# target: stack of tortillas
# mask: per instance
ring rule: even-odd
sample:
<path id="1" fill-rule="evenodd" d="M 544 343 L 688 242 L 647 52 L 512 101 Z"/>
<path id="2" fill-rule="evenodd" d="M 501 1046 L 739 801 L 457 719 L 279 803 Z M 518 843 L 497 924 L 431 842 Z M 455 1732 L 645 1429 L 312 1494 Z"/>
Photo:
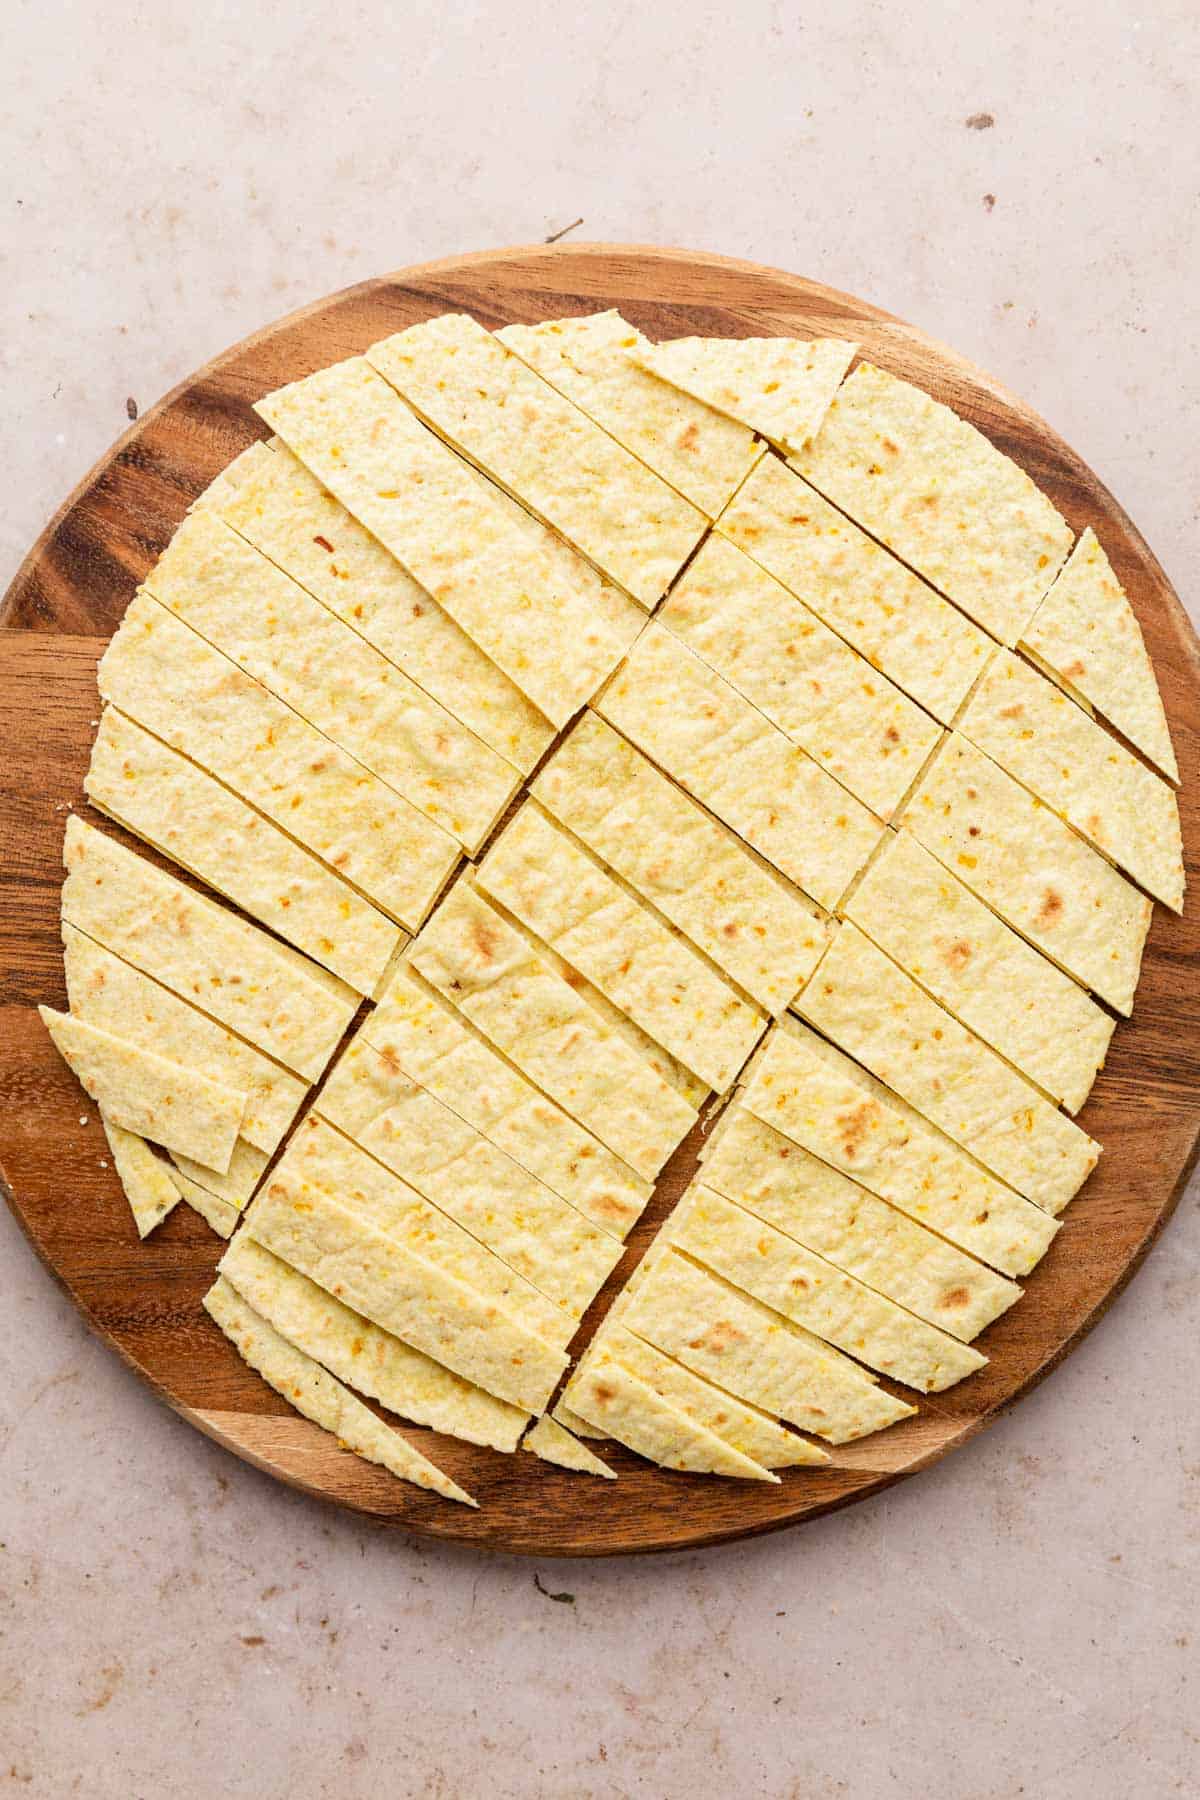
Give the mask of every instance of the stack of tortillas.
<path id="1" fill-rule="evenodd" d="M 585 1439 L 610 1439 L 667 1468 L 769 1481 L 899 1421 L 986 1362 L 986 1327 L 1015 1302 L 1102 1148 L 1075 1121 L 1134 996 L 1153 900 L 1181 908 L 1183 876 L 1172 742 L 1135 614 L 1092 530 L 1078 538 L 1024 472 L 945 406 L 833 340 L 649 341 L 614 312 L 491 333 L 466 316 L 436 317 L 264 398 L 257 409 L 269 431 L 203 493 L 135 597 L 98 670 L 103 710 L 85 791 L 121 834 L 71 819 L 62 912 L 70 1013 L 42 1012 L 57 1045 L 99 1108 L 142 1236 L 184 1199 L 228 1242 L 205 1306 L 247 1362 L 347 1448 L 445 1497 L 474 1504 L 392 1421 L 612 1477 Z M 579 1329 L 674 1153 L 690 1137 L 693 1177 L 591 1335 Z"/>

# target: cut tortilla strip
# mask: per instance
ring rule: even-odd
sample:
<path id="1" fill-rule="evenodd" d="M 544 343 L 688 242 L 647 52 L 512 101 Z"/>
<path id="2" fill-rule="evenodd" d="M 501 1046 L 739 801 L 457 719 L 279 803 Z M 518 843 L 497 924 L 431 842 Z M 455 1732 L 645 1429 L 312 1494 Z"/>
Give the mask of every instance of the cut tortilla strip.
<path id="1" fill-rule="evenodd" d="M 779 1478 L 679 1410 L 601 1349 L 574 1374 L 564 1393 L 570 1408 L 610 1437 L 658 1466 L 674 1470 L 776 1482 Z"/>
<path id="2" fill-rule="evenodd" d="M 882 830 L 879 821 L 811 758 L 662 626 L 651 624 L 596 704 L 601 715 L 819 904 L 831 909 L 869 856 Z"/>
<path id="3" fill-rule="evenodd" d="M 61 1055 L 107 1118 L 124 1129 L 168 1148 L 176 1148 L 219 1171 L 227 1169 L 247 1096 L 72 1016 L 40 1005 L 39 1014 Z"/>
<path id="4" fill-rule="evenodd" d="M 1021 645 L 1055 677 L 1085 699 L 1173 781 L 1178 782 L 1179 773 L 1159 689 L 1136 615 L 1090 525 L 1078 540 L 1066 564 L 1021 637 Z"/>
<path id="5" fill-rule="evenodd" d="M 494 843 L 476 873 L 475 885 L 535 933 L 671 1054 L 717 1092 L 724 1092 L 742 1067 L 767 1024 L 766 1015 L 744 1001 L 702 958 L 530 800 L 526 802 Z"/>
<path id="6" fill-rule="evenodd" d="M 226 522 L 365 639 L 516 769 L 527 773 L 549 746 L 553 734 L 549 723 L 518 688 L 361 524 L 348 512 L 282 444 L 273 451 L 260 444 L 260 454 L 221 510 Z"/>
<path id="7" fill-rule="evenodd" d="M 948 725 L 993 649 L 993 640 L 779 460 L 768 455 L 751 474 L 717 524 L 720 532 L 762 567 L 869 662 L 941 722 Z"/>
<path id="8" fill-rule="evenodd" d="M 985 1356 L 895 1304 L 701 1183 L 693 1189 L 685 1222 L 671 1231 L 671 1241 L 743 1291 L 876 1370 L 925 1393 L 943 1391 L 985 1365 Z"/>
<path id="9" fill-rule="evenodd" d="M 239 1208 L 218 1197 L 202 1184 L 177 1171 L 175 1178 L 181 1190 L 181 1196 L 188 1206 L 200 1216 L 218 1236 L 228 1241 L 237 1229 L 241 1221 Z"/>
<path id="10" fill-rule="evenodd" d="M 580 719 L 532 783 L 530 792 L 556 819 L 682 932 L 773 1016 L 784 1010 L 818 961 L 828 941 L 827 923 L 810 901 L 665 776 L 651 762 L 590 710 Z"/>
<path id="11" fill-rule="evenodd" d="M 365 996 L 370 996 L 405 935 L 355 890 L 227 788 L 108 705 L 104 710 L 84 785 L 91 802 L 136 835 L 140 836 Z"/>
<path id="12" fill-rule="evenodd" d="M 557 1102 L 643 1177 L 651 1180 L 697 1119 L 697 1111 L 633 1050 L 517 932 L 476 891 L 460 881 L 409 949 L 412 966 Z"/>
<path id="13" fill-rule="evenodd" d="M 797 1011 L 1000 1178 L 1052 1214 L 1060 1214 L 1100 1158 L 1100 1146 L 975 1035 L 957 1022 L 851 923 L 845 923 L 796 1006 Z"/>
<path id="14" fill-rule="evenodd" d="M 748 556 L 724 538 L 712 537 L 705 543 L 672 592 L 658 617 L 720 676 L 729 683 L 867 807 L 886 820 L 911 786 L 941 735 L 941 727 Z"/>
<path id="15" fill-rule="evenodd" d="M 1127 1016 L 1132 1010 L 1143 950 L 1152 917 L 1152 903 L 1054 813 L 965 739 L 953 733 L 934 756 L 902 813 L 901 825 L 994 911 L 1058 965 Z"/>
<path id="16" fill-rule="evenodd" d="M 344 1054 L 316 1101 L 316 1111 L 455 1220 L 575 1318 L 580 1318 L 621 1256 L 622 1245 L 518 1164 L 420 1084 L 389 1065 L 367 1039 L 361 1039 Z"/>
<path id="17" fill-rule="evenodd" d="M 408 801 L 417 810 L 473 853 L 511 800 L 519 779 L 516 771 L 390 661 L 218 517 L 203 511 L 184 520 L 144 583 L 160 603 Z"/>
<path id="18" fill-rule="evenodd" d="M 270 448 L 266 442 L 259 440 L 247 446 L 200 492 L 188 508 L 189 513 L 204 510 L 220 513 L 258 467 L 260 456 Z"/>
<path id="19" fill-rule="evenodd" d="M 634 357 L 655 348 L 614 309 L 606 312 L 531 325 L 507 325 L 495 337 L 709 518 L 715 519 L 763 450 L 752 430 L 649 374 Z"/>
<path id="20" fill-rule="evenodd" d="M 649 610 L 656 603 L 703 533 L 705 517 L 471 317 L 451 313 L 416 325 L 370 347 L 366 358 L 433 428 Z"/>
<path id="21" fill-rule="evenodd" d="M 382 1466 L 396 1477 L 473 1508 L 477 1503 L 393 1429 L 388 1426 L 315 1361 L 286 1340 L 246 1302 L 230 1282 L 220 1275 L 202 1304 L 250 1367 L 304 1416 L 332 1434 L 341 1447 Z"/>
<path id="22" fill-rule="evenodd" d="M 845 903 L 844 914 L 948 1010 L 1072 1113 L 1082 1106 L 1105 1059 L 1116 1022 L 1071 979 L 1012 930 L 906 830 L 890 838 Z"/>
<path id="23" fill-rule="evenodd" d="M 516 1408 L 532 1414 L 543 1410 L 567 1365 L 567 1357 L 519 1323 L 508 1311 L 417 1251 L 313 1187 L 296 1187 L 272 1178 L 246 1215 L 246 1228 L 254 1240 L 378 1326 Z"/>
<path id="24" fill-rule="evenodd" d="M 743 1107 L 737 1105 L 725 1114 L 717 1133 L 708 1140 L 703 1158 L 703 1182 L 904 1308 L 968 1343 L 1021 1297 L 1021 1289 L 816 1158 Z"/>
<path id="25" fill-rule="evenodd" d="M 621 655 L 621 640 L 586 596 L 563 584 L 560 570 L 530 542 L 529 535 L 480 485 L 472 472 L 416 418 L 383 378 L 363 358 L 353 358 L 276 392 L 257 404 L 257 410 L 273 424 L 294 454 L 387 549 L 557 728 L 587 700 Z"/>
<path id="26" fill-rule="evenodd" d="M 818 429 L 858 349 L 857 344 L 836 339 L 753 338 L 735 339 L 688 337 L 650 345 L 642 338 L 629 351 L 630 358 L 653 375 L 761 435 L 786 452 L 803 451 Z"/>
<path id="27" fill-rule="evenodd" d="M 1071 528 L 1023 470 L 957 414 L 916 387 L 868 363 L 861 363 L 840 388 L 810 446 L 794 459 L 801 475 L 1005 644 L 1015 644 L 1066 557 L 1072 542 Z"/>
<path id="28" fill-rule="evenodd" d="M 607 1232 L 622 1239 L 649 1201 L 653 1184 L 639 1176 L 588 1131 L 524 1077 L 407 965 L 401 965 L 376 1008 L 364 1020 L 359 1036 L 376 1048 L 387 1071 L 400 1071 L 421 1084 L 516 1161 Z"/>
<path id="29" fill-rule="evenodd" d="M 100 662 L 98 677 L 101 697 L 220 779 L 393 917 L 412 928 L 420 924 L 459 858 L 459 845 L 453 839 L 144 592 L 136 597 Z"/>
<path id="30" fill-rule="evenodd" d="M 617 1479 L 616 1473 L 563 1426 L 548 1414 L 542 1416 L 524 1438 L 521 1448 L 550 1463 L 572 1471 L 585 1473 L 611 1480 Z"/>
<path id="31" fill-rule="evenodd" d="M 118 1177 L 130 1206 L 139 1238 L 144 1239 L 165 1219 L 182 1198 L 181 1190 L 163 1159 L 156 1155 L 144 1138 L 117 1125 L 102 1112 L 101 1119 Z"/>
<path id="32" fill-rule="evenodd" d="M 506 1453 L 514 1452 L 530 1415 L 485 1392 L 365 1319 L 240 1231 L 218 1264 L 219 1272 L 281 1336 L 349 1386 L 410 1421 Z"/>
<path id="33" fill-rule="evenodd" d="M 218 1199 L 240 1211 L 252 1197 L 270 1160 L 267 1154 L 240 1137 L 235 1145 L 227 1171 L 219 1174 L 176 1152 L 172 1152 L 172 1160 L 178 1173 L 206 1189 Z"/>
<path id="34" fill-rule="evenodd" d="M 868 1435 L 913 1414 L 917 1408 L 889 1394 L 869 1373 L 821 1339 L 737 1289 L 672 1248 L 667 1248 L 630 1295 L 621 1320 L 628 1328 L 724 1390 L 837 1445 Z"/>
<path id="35" fill-rule="evenodd" d="M 958 719 L 958 731 L 1076 830 L 1101 853 L 1177 913 L 1182 909 L 1185 881 L 1178 803 L 1174 790 L 1084 712 L 1064 693 L 1016 656 L 1001 651 L 990 666 Z"/>
<path id="36" fill-rule="evenodd" d="M 605 1435 L 604 1431 L 591 1424 L 576 1414 L 560 1399 L 554 1406 L 550 1416 L 574 1437 L 583 1438 L 602 1439 Z"/>

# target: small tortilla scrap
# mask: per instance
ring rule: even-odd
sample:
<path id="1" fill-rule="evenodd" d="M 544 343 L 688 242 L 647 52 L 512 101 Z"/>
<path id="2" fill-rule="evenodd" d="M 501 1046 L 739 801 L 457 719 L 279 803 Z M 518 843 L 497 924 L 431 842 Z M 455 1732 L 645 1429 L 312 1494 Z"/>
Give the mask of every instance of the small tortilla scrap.
<path id="1" fill-rule="evenodd" d="M 290 1344 L 247 1304 L 230 1282 L 220 1275 L 202 1302 L 211 1317 L 250 1367 L 305 1417 L 333 1435 L 341 1447 L 383 1467 L 401 1479 L 473 1508 L 478 1503 L 308 1356 Z"/>
<path id="2" fill-rule="evenodd" d="M 243 484 L 259 466 L 259 459 L 268 449 L 267 443 L 259 439 L 246 447 L 224 468 L 217 474 L 192 502 L 187 511 L 194 512 L 207 509 L 218 513 L 222 512 Z"/>
<path id="3" fill-rule="evenodd" d="M 240 1224 L 240 1213 L 238 1207 L 227 1202 L 211 1192 L 207 1187 L 178 1170 L 175 1178 L 181 1190 L 182 1197 L 188 1206 L 222 1239 L 229 1240 Z"/>
<path id="4" fill-rule="evenodd" d="M 101 1119 L 118 1177 L 130 1206 L 139 1238 L 144 1239 L 167 1217 L 182 1197 L 181 1190 L 163 1159 L 156 1155 L 144 1138 L 117 1125 L 102 1112 Z"/>
<path id="5" fill-rule="evenodd" d="M 178 1173 L 207 1189 L 217 1198 L 240 1211 L 253 1195 L 270 1159 L 266 1153 L 239 1136 L 225 1174 L 218 1174 L 175 1151 L 171 1158 Z"/>
<path id="6" fill-rule="evenodd" d="M 617 1480 L 616 1472 L 584 1445 L 564 1426 L 548 1414 L 544 1414 L 523 1439 L 521 1447 L 550 1463 L 572 1471 L 585 1473 L 611 1480 Z"/>
<path id="7" fill-rule="evenodd" d="M 628 352 L 633 360 L 660 379 L 760 434 L 788 454 L 802 451 L 817 431 L 857 351 L 857 344 L 836 339 L 750 338 L 742 340 L 690 337 L 648 345 L 643 340 Z"/>
<path id="8" fill-rule="evenodd" d="M 607 1350 L 600 1348 L 575 1372 L 563 1393 L 570 1408 L 610 1437 L 651 1462 L 668 1469 L 777 1483 L 780 1478 L 692 1419 L 628 1371 Z"/>

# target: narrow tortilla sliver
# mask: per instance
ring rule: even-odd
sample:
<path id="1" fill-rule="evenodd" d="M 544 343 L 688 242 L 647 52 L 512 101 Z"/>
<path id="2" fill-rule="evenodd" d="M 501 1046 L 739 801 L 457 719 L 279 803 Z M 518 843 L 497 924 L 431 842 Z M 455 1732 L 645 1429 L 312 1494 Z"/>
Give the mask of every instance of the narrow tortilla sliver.
<path id="1" fill-rule="evenodd" d="M 726 539 L 714 536 L 703 546 L 673 590 L 658 617 L 697 654 L 871 810 L 886 820 L 901 801 L 941 736 L 941 727 L 748 556 Z"/>
<path id="2" fill-rule="evenodd" d="M 960 1024 L 848 921 L 795 1005 L 799 1013 L 1009 1185 L 1054 1215 L 1060 1213 L 1095 1166 L 1101 1147 L 975 1035 Z"/>
<path id="3" fill-rule="evenodd" d="M 685 1225 L 671 1235 L 673 1242 L 740 1289 L 873 1368 L 924 1393 L 941 1392 L 985 1365 L 987 1359 L 969 1346 L 910 1313 L 701 1183 L 696 1187 Z"/>
<path id="4" fill-rule="evenodd" d="M 63 857 L 68 871 L 62 898 L 63 919 L 310 1081 L 319 1077 L 357 1008 L 354 991 L 330 977 L 292 950 L 73 816 L 67 826 Z"/>
<path id="5" fill-rule="evenodd" d="M 631 358 L 656 377 L 757 432 L 786 452 L 801 451 L 815 435 L 858 349 L 857 344 L 837 339 L 754 338 L 732 339 L 689 337 L 648 345 L 644 339 L 629 351 Z"/>
<path id="6" fill-rule="evenodd" d="M 479 1388 L 377 1326 L 337 1300 L 241 1231 L 233 1240 L 218 1265 L 219 1272 L 283 1338 L 354 1389 L 413 1422 L 508 1454 L 514 1451 L 530 1416 Z"/>
<path id="7" fill-rule="evenodd" d="M 206 1310 L 251 1368 L 307 1418 L 335 1436 L 340 1446 L 380 1465 L 399 1478 L 474 1508 L 477 1503 L 310 1357 L 290 1343 L 245 1301 L 230 1281 L 220 1275 L 202 1301 Z"/>
<path id="8" fill-rule="evenodd" d="M 203 511 L 184 520 L 144 582 L 148 591 L 166 607 L 470 851 L 477 849 L 509 802 L 520 779 L 516 770 L 384 656 L 218 517 Z"/>
<path id="9" fill-rule="evenodd" d="M 258 445 L 259 455 L 221 509 L 224 520 L 393 663 L 517 770 L 527 773 L 552 740 L 552 728 L 537 708 L 383 546 L 322 485 L 285 446 Z"/>
<path id="10" fill-rule="evenodd" d="M 773 1482 L 780 1478 L 684 1413 L 626 1369 L 602 1348 L 574 1374 L 563 1393 L 572 1411 L 644 1458 L 667 1469 Z"/>
<path id="11" fill-rule="evenodd" d="M 761 566 L 868 661 L 941 722 L 948 725 L 993 648 L 993 639 L 775 457 L 767 456 L 751 474 L 718 522 L 718 530 Z"/>
<path id="12" fill-rule="evenodd" d="M 764 449 L 750 429 L 648 373 L 634 357 L 654 348 L 617 310 L 530 325 L 508 325 L 496 333 L 497 338 L 710 519 L 715 519 Z"/>
<path id="13" fill-rule="evenodd" d="M 130 1206 L 139 1238 L 144 1239 L 165 1219 L 182 1198 L 181 1190 L 163 1159 L 156 1155 L 144 1138 L 116 1124 L 102 1111 L 101 1120 L 117 1174 Z"/>
<path id="14" fill-rule="evenodd" d="M 1080 1109 L 1104 1061 L 1116 1023 L 1081 987 L 1010 928 L 906 830 L 891 837 L 845 903 L 844 914 L 948 1010 L 1072 1113 Z"/>
<path id="15" fill-rule="evenodd" d="M 903 1307 L 968 1343 L 1021 1297 L 1021 1289 L 816 1158 L 744 1108 L 736 1105 L 722 1120 L 722 1129 L 707 1141 L 703 1164 L 703 1182 Z"/>
<path id="16" fill-rule="evenodd" d="M 816 964 L 828 941 L 827 923 L 809 900 L 672 782 L 594 712 L 582 716 L 532 783 L 530 791 L 546 810 L 663 915 L 773 1016 L 784 1010 Z"/>
<path id="17" fill-rule="evenodd" d="M 270 1159 L 263 1151 L 248 1143 L 243 1136 L 235 1144 L 227 1171 L 220 1175 L 175 1151 L 171 1155 L 178 1173 L 208 1190 L 213 1196 L 240 1211 L 254 1194 Z"/>
<path id="18" fill-rule="evenodd" d="M 409 949 L 411 965 L 558 1103 L 643 1177 L 651 1180 L 697 1119 L 697 1110 L 652 1069 L 474 889 L 460 881 Z"/>
<path id="19" fill-rule="evenodd" d="M 1095 708 L 1174 782 L 1180 778 L 1159 689 L 1136 615 L 1092 529 L 1089 525 L 1020 639 L 1021 647 L 1073 692 Z"/>
<path id="20" fill-rule="evenodd" d="M 572 1471 L 586 1473 L 609 1480 L 617 1479 L 616 1472 L 585 1446 L 567 1429 L 548 1414 L 544 1414 L 523 1439 L 521 1448 L 536 1455 L 545 1461 Z"/>
<path id="21" fill-rule="evenodd" d="M 650 625 L 596 704 L 600 714 L 818 903 L 831 909 L 869 856 L 880 834 L 880 822 L 809 756 L 662 626 Z"/>
<path id="22" fill-rule="evenodd" d="M 401 1072 L 393 1071 L 366 1039 L 361 1039 L 344 1054 L 317 1099 L 315 1110 L 465 1228 L 575 1318 L 580 1318 L 622 1254 L 622 1245 L 505 1154 L 434 1095 Z"/>
<path id="23" fill-rule="evenodd" d="M 144 839 L 365 996 L 370 996 L 404 934 L 360 894 L 230 790 L 109 705 L 104 710 L 83 786 L 92 804 Z"/>
<path id="24" fill-rule="evenodd" d="M 704 532 L 705 517 L 471 317 L 449 313 L 411 327 L 370 347 L 366 358 L 432 427 L 647 608 L 653 607 Z"/>
<path id="25" fill-rule="evenodd" d="M 176 1176 L 183 1200 L 203 1219 L 218 1236 L 228 1241 L 239 1226 L 241 1214 L 238 1208 L 214 1194 L 204 1185 L 179 1171 Z"/>
<path id="26" fill-rule="evenodd" d="M 407 1073 L 593 1222 L 619 1239 L 624 1237 L 650 1198 L 653 1187 L 502 1057 L 466 1018 L 456 1012 L 406 964 L 402 963 L 377 1006 L 363 1022 L 359 1035 L 377 1050 L 386 1068 Z"/>
<path id="27" fill-rule="evenodd" d="M 202 489 L 187 509 L 189 513 L 204 510 L 208 510 L 220 513 L 259 465 L 259 458 L 269 449 L 266 442 L 258 439 L 245 448 Z"/>
<path id="28" fill-rule="evenodd" d="M 527 926 L 675 1057 L 717 1092 L 724 1092 L 745 1062 L 767 1023 L 766 1016 L 744 1000 L 690 947 L 532 802 L 527 800 L 490 848 L 475 876 L 476 886 Z"/>
<path id="29" fill-rule="evenodd" d="M 1175 791 L 1051 683 L 1016 656 L 1001 651 L 989 667 L 957 721 L 958 731 L 1060 816 L 1100 852 L 1176 912 L 1182 910 L 1185 881 L 1178 803 Z"/>
<path id="30" fill-rule="evenodd" d="M 1072 543 L 1071 528 L 1023 470 L 957 414 L 916 387 L 868 363 L 860 363 L 838 391 L 813 442 L 793 459 L 801 475 L 1005 644 L 1015 644 L 1066 557 Z"/>
<path id="31" fill-rule="evenodd" d="M 621 641 L 587 597 L 563 584 L 560 573 L 505 509 L 492 500 L 469 469 L 416 418 L 379 373 L 361 357 L 319 372 L 258 402 L 257 408 L 311 472 L 397 559 L 557 728 L 593 694 L 621 654 Z"/>

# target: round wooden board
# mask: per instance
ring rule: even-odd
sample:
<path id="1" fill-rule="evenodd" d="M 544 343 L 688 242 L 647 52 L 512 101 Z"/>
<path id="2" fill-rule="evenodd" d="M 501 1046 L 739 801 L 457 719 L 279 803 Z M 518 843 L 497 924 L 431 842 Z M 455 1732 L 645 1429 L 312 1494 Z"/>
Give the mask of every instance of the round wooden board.
<path id="1" fill-rule="evenodd" d="M 248 443 L 265 434 L 251 407 L 257 397 L 419 319 L 448 310 L 467 310 L 490 327 L 616 306 L 654 339 L 679 335 L 834 334 L 859 340 L 864 354 L 950 403 L 1025 467 L 1078 531 L 1094 525 L 1137 609 L 1162 687 L 1182 770 L 1185 847 L 1197 843 L 1200 646 L 1151 551 L 1097 478 L 1030 410 L 961 358 L 863 302 L 780 272 L 707 255 L 648 248 L 579 245 L 482 253 L 422 267 L 355 287 L 273 325 L 206 366 L 133 426 L 69 499 L 24 562 L 0 614 L 0 692 L 7 764 L 0 801 L 0 1165 L 13 1209 L 33 1244 L 93 1324 L 177 1411 L 241 1456 L 298 1487 L 422 1534 L 528 1554 L 602 1554 L 703 1545 L 773 1529 L 848 1503 L 936 1461 L 1040 1380 L 1097 1319 L 1134 1271 L 1174 1206 L 1197 1153 L 1200 908 L 1181 920 L 1156 907 L 1134 1019 L 1122 1026 L 1082 1119 L 1105 1153 L 1018 1306 L 984 1335 L 989 1365 L 895 1429 L 838 1452 L 829 1470 L 787 1472 L 779 1487 L 666 1474 L 615 1448 L 616 1484 L 563 1473 L 526 1454 L 507 1457 L 407 1427 L 408 1435 L 481 1501 L 478 1513 L 437 1500 L 360 1461 L 292 1412 L 243 1364 L 200 1307 L 222 1245 L 183 1205 L 140 1246 L 95 1116 L 39 1025 L 36 1002 L 65 1005 L 59 926 L 60 855 L 67 806 L 86 813 L 80 790 L 99 709 L 93 667 L 141 579 L 200 489 Z M 584 1324 L 590 1330 L 693 1171 L 694 1143 L 674 1156 L 627 1256 Z"/>

